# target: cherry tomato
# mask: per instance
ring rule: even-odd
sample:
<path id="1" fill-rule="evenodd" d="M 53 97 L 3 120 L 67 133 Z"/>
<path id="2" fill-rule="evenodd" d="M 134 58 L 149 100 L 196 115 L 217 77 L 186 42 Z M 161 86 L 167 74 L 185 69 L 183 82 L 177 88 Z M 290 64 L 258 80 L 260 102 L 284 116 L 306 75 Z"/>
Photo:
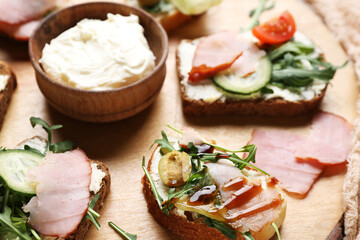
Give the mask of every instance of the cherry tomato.
<path id="1" fill-rule="evenodd" d="M 292 38 L 296 30 L 295 22 L 291 14 L 287 10 L 278 17 L 273 19 L 261 25 L 254 27 L 252 30 L 253 35 L 257 38 L 263 43 L 272 44 L 277 44 L 285 42 Z"/>

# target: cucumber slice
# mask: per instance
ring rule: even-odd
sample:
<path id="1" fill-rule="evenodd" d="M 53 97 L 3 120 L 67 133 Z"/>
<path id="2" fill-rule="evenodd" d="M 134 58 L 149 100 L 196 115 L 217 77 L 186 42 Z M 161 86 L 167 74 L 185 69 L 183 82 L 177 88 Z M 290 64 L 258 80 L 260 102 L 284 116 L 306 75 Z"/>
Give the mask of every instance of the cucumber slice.
<path id="1" fill-rule="evenodd" d="M 213 77 L 213 81 L 216 86 L 227 92 L 235 94 L 249 94 L 258 91 L 262 88 L 269 82 L 271 77 L 272 65 L 270 59 L 266 56 L 259 60 L 258 65 L 255 72 L 247 77 L 240 77 L 235 74 L 218 74 Z"/>
<path id="2" fill-rule="evenodd" d="M 11 189 L 17 192 L 22 193 L 28 195 L 34 195 L 36 192 L 36 184 L 28 181 L 26 176 L 29 169 L 38 165 L 42 162 L 43 156 L 39 154 L 30 151 L 22 150 L 6 150 L 1 152 L 0 153 L 0 177 L 4 180 L 6 185 Z"/>

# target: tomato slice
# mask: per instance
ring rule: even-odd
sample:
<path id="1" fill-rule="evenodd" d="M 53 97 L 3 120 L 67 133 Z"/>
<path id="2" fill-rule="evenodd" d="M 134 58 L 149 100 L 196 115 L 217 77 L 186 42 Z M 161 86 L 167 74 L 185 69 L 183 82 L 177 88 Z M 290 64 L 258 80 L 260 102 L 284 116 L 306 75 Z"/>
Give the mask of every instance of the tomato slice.
<path id="1" fill-rule="evenodd" d="M 277 18 L 272 19 L 265 23 L 261 25 L 254 27 L 252 30 L 253 35 L 257 38 L 263 43 L 272 44 L 277 44 L 285 42 L 291 39 L 296 31 L 296 27 L 295 22 L 291 14 L 287 10 Z"/>

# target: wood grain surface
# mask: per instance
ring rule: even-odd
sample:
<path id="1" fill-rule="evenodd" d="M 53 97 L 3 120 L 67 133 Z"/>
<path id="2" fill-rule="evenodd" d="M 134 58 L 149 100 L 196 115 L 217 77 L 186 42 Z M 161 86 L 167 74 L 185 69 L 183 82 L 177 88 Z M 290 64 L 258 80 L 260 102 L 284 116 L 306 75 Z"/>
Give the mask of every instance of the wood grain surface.
<path id="1" fill-rule="evenodd" d="M 138 235 L 138 239 L 156 239 L 167 240 L 176 238 L 156 223 L 147 211 L 146 204 L 142 194 L 141 178 L 143 174 L 141 167 L 142 155 L 149 157 L 151 152 L 149 148 L 155 139 L 160 137 L 161 130 L 171 133 L 164 124 L 170 124 L 176 127 L 189 126 L 196 128 L 205 137 L 216 139 L 218 144 L 234 148 L 246 144 L 254 127 L 287 129 L 305 135 L 309 129 L 309 117 L 287 118 L 243 117 L 222 116 L 214 117 L 185 117 L 182 112 L 179 86 L 175 66 L 175 54 L 176 46 L 182 38 L 195 38 L 222 30 L 238 31 L 249 23 L 248 12 L 258 4 L 256 0 L 223 0 L 222 4 L 212 9 L 186 26 L 178 29 L 170 34 L 170 51 L 167 63 L 167 77 L 158 98 L 148 109 L 133 117 L 115 123 L 101 124 L 86 123 L 69 118 L 57 112 L 47 104 L 36 83 L 33 69 L 29 61 L 26 44 L 17 43 L 5 38 L 0 38 L 0 58 L 9 63 L 17 76 L 18 86 L 12 99 L 0 133 L 0 145 L 11 148 L 24 139 L 37 135 L 46 135 L 39 127 L 32 129 L 29 120 L 30 116 L 39 116 L 54 124 L 63 124 L 64 128 L 57 131 L 55 138 L 59 140 L 71 139 L 93 159 L 105 162 L 108 166 L 112 175 L 112 188 L 101 213 L 101 231 L 91 227 L 86 239 L 120 239 L 106 223 L 111 220 L 127 231 Z M 342 187 L 346 166 L 327 168 L 315 184 L 305 199 L 298 199 L 291 196 L 287 197 L 288 206 L 286 219 L 280 230 L 283 240 L 308 239 L 325 239 L 336 224 L 342 214 Z M 344 52 L 329 31 L 307 5 L 297 0 L 278 0 L 275 9 L 262 15 L 262 19 L 267 19 L 287 9 L 294 15 L 299 30 L 309 36 L 323 50 L 327 60 L 336 65 L 342 64 L 347 58 Z M 327 91 L 321 109 L 341 115 L 351 122 L 356 116 L 355 106 L 358 93 L 355 75 L 351 63 L 346 68 L 339 70 Z"/>

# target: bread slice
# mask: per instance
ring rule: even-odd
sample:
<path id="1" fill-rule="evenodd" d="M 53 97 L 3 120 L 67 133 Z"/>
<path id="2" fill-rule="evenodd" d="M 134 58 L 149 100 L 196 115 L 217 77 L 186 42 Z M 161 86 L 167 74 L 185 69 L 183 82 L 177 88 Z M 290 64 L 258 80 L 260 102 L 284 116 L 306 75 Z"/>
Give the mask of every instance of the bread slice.
<path id="1" fill-rule="evenodd" d="M 182 13 L 177 9 L 175 7 L 168 11 L 169 12 L 149 13 L 164 27 L 165 31 L 169 32 L 191 21 L 192 19 L 197 17 L 197 15 L 186 15 Z M 138 7 L 142 8 L 138 0 L 126 0 L 125 3 L 132 6 Z"/>
<path id="2" fill-rule="evenodd" d="M 149 180 L 145 175 L 142 179 L 144 197 L 147 203 L 148 210 L 152 215 L 156 221 L 182 239 L 189 240 L 206 240 L 210 239 L 215 240 L 229 240 L 226 236 L 217 229 L 209 227 L 202 221 L 198 219 L 194 220 L 191 213 L 186 211 L 182 213 L 179 212 L 175 206 L 171 211 L 169 216 L 164 213 L 159 207 L 153 194 Z M 271 223 L 269 222 L 262 226 L 261 230 L 255 233 L 251 233 L 256 240 L 265 240 L 269 239 L 274 235 L 275 231 Z M 284 199 L 279 209 L 279 214 L 275 221 L 275 223 L 279 228 L 285 219 L 286 211 L 286 202 Z M 148 163 L 147 169 L 152 176 L 154 176 L 152 169 L 157 168 L 152 164 L 157 164 L 156 157 L 156 153 L 160 149 L 157 147 L 154 151 Z M 240 233 L 237 233 L 237 240 L 244 239 Z M 152 177 L 156 185 L 159 184 L 158 178 L 156 179 Z"/>
<path id="3" fill-rule="evenodd" d="M 3 61 L 0 61 L 0 128 L 2 123 L 9 105 L 11 97 L 15 89 L 17 84 L 15 75 L 7 63 Z M 5 82 L 1 81 L 6 81 L 6 84 Z"/>
<path id="4" fill-rule="evenodd" d="M 101 170 L 106 175 L 102 179 L 99 191 L 95 193 L 94 191 L 90 191 L 90 202 L 98 192 L 100 195 L 96 203 L 94 209 L 98 213 L 101 208 L 105 199 L 110 192 L 110 188 L 111 182 L 110 173 L 108 167 L 103 163 L 99 161 L 90 160 L 90 164 L 96 164 L 97 169 Z M 24 149 L 24 146 L 27 145 L 38 150 L 42 153 L 45 149 L 47 140 L 39 136 L 35 136 L 35 137 L 25 140 L 18 144 L 15 148 L 20 149 Z M 81 222 L 78 227 L 76 231 L 69 235 L 65 240 L 81 240 L 85 239 L 86 234 L 92 224 L 92 222 L 88 219 Z M 53 239 L 60 240 L 64 238 L 57 238 L 46 236 L 42 236 L 43 239 L 48 240 L 55 240 Z"/>
<path id="5" fill-rule="evenodd" d="M 189 61 L 189 59 L 184 58 L 183 54 L 180 54 L 179 47 L 176 54 L 177 72 L 180 82 L 181 95 L 183 107 L 183 112 L 188 115 L 199 116 L 222 115 L 238 115 L 247 116 L 251 115 L 268 116 L 280 116 L 289 117 L 312 113 L 316 111 L 324 97 L 327 85 L 317 94 L 313 98 L 308 100 L 288 101 L 282 98 L 278 97 L 266 99 L 264 98 L 240 99 L 225 97 L 210 102 L 203 99 L 195 99 L 189 96 L 186 89 L 187 77 L 181 68 L 184 61 Z M 197 39 L 193 40 L 182 40 L 180 44 L 187 43 L 195 44 L 200 40 Z"/>

